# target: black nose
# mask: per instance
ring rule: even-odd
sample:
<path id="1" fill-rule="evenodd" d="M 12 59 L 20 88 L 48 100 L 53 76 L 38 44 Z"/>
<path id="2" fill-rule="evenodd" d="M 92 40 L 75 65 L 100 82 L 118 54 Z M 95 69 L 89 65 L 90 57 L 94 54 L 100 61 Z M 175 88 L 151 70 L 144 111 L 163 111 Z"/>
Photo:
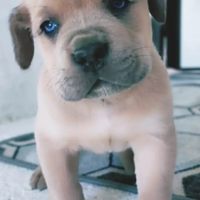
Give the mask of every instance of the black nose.
<path id="1" fill-rule="evenodd" d="M 102 43 L 98 42 L 100 43 L 94 43 L 85 45 L 80 48 L 75 50 L 72 56 L 75 63 L 85 72 L 94 72 L 101 68 L 105 63 L 105 60 L 107 56 L 108 52 L 108 44 L 106 43 Z"/>

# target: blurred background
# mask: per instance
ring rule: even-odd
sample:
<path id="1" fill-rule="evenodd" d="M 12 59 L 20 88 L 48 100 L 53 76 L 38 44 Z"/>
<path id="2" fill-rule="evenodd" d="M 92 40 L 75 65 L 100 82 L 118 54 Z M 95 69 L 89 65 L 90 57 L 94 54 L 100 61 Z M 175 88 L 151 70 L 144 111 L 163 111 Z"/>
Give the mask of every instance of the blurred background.
<path id="1" fill-rule="evenodd" d="M 36 113 L 37 108 L 36 97 L 36 89 L 39 70 L 42 63 L 39 55 L 37 50 L 32 65 L 29 70 L 25 71 L 20 70 L 15 61 L 13 51 L 12 42 L 9 31 L 8 20 L 9 15 L 12 9 L 19 4 L 19 0 L 12 0 L 6 1 L 0 0 L 1 5 L 0 10 L 0 21 L 1 25 L 0 30 L 0 124 L 11 122 L 27 118 L 34 117 Z"/>

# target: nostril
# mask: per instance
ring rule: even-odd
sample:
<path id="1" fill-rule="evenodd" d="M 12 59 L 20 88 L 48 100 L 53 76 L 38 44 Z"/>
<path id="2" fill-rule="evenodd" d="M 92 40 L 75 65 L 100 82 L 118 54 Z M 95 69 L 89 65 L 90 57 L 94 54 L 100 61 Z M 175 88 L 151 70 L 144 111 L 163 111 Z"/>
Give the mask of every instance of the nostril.
<path id="1" fill-rule="evenodd" d="M 74 59 L 74 60 L 77 64 L 84 65 L 87 63 L 87 52 L 83 50 L 79 50 L 75 51 L 72 55 Z"/>
<path id="2" fill-rule="evenodd" d="M 106 43 L 104 44 L 100 44 L 102 45 L 97 46 L 97 48 L 96 48 L 94 53 L 96 61 L 97 60 L 104 59 L 106 56 L 108 52 L 108 44 Z"/>
<path id="3" fill-rule="evenodd" d="M 76 49 L 72 55 L 72 58 L 75 63 L 80 68 L 84 71 L 87 72 L 94 72 L 101 68 L 105 63 L 105 60 L 107 56 L 108 52 L 108 45 L 109 44 L 105 43 L 95 42 L 97 43 L 92 43 L 85 45 L 80 48 Z"/>

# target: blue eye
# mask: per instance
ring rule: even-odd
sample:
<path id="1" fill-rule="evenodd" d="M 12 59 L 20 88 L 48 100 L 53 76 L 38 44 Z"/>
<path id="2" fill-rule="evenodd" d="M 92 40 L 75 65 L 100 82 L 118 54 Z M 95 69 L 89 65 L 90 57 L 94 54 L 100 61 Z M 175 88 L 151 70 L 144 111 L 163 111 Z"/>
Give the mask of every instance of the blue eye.
<path id="1" fill-rule="evenodd" d="M 117 9 L 123 9 L 126 5 L 126 1 L 124 0 L 113 0 L 113 6 Z"/>
<path id="2" fill-rule="evenodd" d="M 52 37 L 56 35 L 58 29 L 58 25 L 55 23 L 51 21 L 47 21 L 43 22 L 43 24 L 41 25 L 41 29 L 44 33 L 50 37 Z"/>
<path id="3" fill-rule="evenodd" d="M 109 1 L 109 5 L 108 7 L 111 12 L 116 16 L 120 16 L 122 13 L 122 11 L 125 11 L 128 6 L 131 5 L 130 0 L 111 0 Z"/>

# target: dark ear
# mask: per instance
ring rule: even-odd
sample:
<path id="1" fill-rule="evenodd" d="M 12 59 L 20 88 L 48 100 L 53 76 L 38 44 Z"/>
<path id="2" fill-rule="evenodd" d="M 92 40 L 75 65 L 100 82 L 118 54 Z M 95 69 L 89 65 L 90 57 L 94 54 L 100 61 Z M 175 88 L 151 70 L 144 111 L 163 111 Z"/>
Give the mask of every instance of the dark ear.
<path id="1" fill-rule="evenodd" d="M 9 19 L 10 26 L 10 30 L 13 42 L 14 48 L 15 58 L 17 62 L 22 69 L 27 69 L 30 65 L 32 61 L 34 53 L 34 44 L 33 39 L 31 33 L 31 21 L 30 16 L 28 10 L 24 7 L 17 7 L 13 9 L 11 14 L 10 15 L 10 21 Z"/>
<path id="2" fill-rule="evenodd" d="M 161 23 L 164 23 L 166 19 L 167 2 L 167 0 L 148 0 L 149 8 L 151 14 L 155 19 L 157 21 Z"/>

